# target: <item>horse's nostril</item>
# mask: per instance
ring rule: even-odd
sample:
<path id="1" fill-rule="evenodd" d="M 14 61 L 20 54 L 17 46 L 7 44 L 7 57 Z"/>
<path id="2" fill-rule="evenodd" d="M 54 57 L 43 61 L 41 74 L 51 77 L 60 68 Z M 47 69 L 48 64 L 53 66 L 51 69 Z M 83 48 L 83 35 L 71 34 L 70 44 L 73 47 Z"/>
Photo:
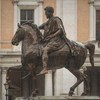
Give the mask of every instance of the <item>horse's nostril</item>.
<path id="1" fill-rule="evenodd" d="M 13 44 L 11 45 L 14 45 L 14 41 L 10 42 Z"/>
<path id="2" fill-rule="evenodd" d="M 11 43 L 13 44 L 13 40 Z"/>

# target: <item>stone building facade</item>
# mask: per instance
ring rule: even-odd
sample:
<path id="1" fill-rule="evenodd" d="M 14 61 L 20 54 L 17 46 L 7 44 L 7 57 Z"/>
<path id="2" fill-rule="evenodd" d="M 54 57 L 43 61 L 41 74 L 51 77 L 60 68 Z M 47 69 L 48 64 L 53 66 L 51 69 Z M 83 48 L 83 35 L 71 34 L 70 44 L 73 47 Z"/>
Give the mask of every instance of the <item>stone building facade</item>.
<path id="1" fill-rule="evenodd" d="M 100 21 L 100 0 L 0 0 L 0 80 L 3 80 L 1 81 L 0 82 L 0 98 L 1 96 L 2 100 L 5 100 L 5 94 L 6 92 L 4 86 L 5 81 L 6 77 L 6 72 L 7 68 L 18 65 L 20 65 L 21 45 L 20 43 L 20 45 L 16 47 L 11 45 L 11 40 L 17 28 L 17 23 L 21 23 L 23 21 L 27 20 L 31 20 L 32 21 L 36 24 L 39 25 L 44 22 L 46 21 L 45 15 L 44 14 L 44 10 L 43 10 L 46 6 L 50 6 L 54 7 L 55 11 L 55 15 L 60 17 L 63 21 L 64 25 L 67 35 L 68 38 L 72 40 L 77 41 L 84 43 L 88 41 L 97 40 L 99 36 L 100 32 Z M 54 95 L 59 95 L 64 93 L 68 93 L 69 89 L 69 88 L 76 80 L 76 78 L 66 69 L 61 69 L 57 70 L 54 77 L 55 77 L 54 84 Z M 45 95 L 53 96 L 52 83 L 52 72 L 51 72 L 46 75 L 45 76 Z M 94 43 L 96 47 L 95 58 L 95 65 L 98 71 L 99 68 L 100 70 L 100 45 L 99 43 L 95 41 Z M 77 95 L 79 95 L 82 93 L 84 86 L 83 82 L 75 91 L 76 96 Z M 86 63 L 83 65 L 90 67 L 90 65 L 87 57 Z M 29 11 L 30 12 L 33 17 L 29 16 Z M 25 14 L 25 18 L 23 18 L 23 14 Z M 27 17 L 28 15 L 29 17 L 29 19 Z M 100 80 L 96 80 L 99 81 L 100 83 Z"/>

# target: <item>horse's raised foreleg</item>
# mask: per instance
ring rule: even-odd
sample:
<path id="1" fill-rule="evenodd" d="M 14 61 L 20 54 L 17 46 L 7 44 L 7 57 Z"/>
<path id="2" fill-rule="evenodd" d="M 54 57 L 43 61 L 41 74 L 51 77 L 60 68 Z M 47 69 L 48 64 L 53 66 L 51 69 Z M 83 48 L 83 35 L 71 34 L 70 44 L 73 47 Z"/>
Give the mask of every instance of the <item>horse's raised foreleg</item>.
<path id="1" fill-rule="evenodd" d="M 72 74 L 76 76 L 77 80 L 77 82 L 71 87 L 69 92 L 69 96 L 72 96 L 75 89 L 80 83 L 84 81 L 84 79 L 85 75 L 81 72 L 78 70 L 76 70 L 72 68 L 73 69 L 69 69 L 69 70 Z"/>

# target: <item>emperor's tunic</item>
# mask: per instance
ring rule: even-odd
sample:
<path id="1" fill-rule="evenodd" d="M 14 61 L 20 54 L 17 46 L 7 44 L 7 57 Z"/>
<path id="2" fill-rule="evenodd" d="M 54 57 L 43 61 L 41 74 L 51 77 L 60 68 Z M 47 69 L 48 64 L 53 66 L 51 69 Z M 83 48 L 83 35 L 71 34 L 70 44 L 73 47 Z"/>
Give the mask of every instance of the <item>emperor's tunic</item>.
<path id="1" fill-rule="evenodd" d="M 43 40 L 44 42 L 44 46 L 45 46 L 49 47 L 50 51 L 58 50 L 58 49 L 62 48 L 65 44 L 65 42 L 63 38 L 62 38 L 65 33 L 65 32 L 62 21 L 61 20 L 59 17 L 54 17 L 50 18 L 46 23 L 45 22 L 41 28 L 44 29 L 44 36 Z M 48 40 L 46 40 L 49 36 L 55 34 L 60 28 L 62 30 L 61 33 L 52 38 Z"/>

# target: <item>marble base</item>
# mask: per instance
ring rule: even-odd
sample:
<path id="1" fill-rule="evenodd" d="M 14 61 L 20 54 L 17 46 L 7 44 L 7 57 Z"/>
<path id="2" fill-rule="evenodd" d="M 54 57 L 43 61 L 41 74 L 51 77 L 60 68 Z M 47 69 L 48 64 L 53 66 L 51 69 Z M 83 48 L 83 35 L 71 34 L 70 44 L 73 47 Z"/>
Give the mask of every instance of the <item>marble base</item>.
<path id="1" fill-rule="evenodd" d="M 98 96 L 71 96 L 73 97 L 67 96 L 37 96 L 39 97 L 31 98 L 30 99 L 28 98 L 19 97 L 14 100 L 100 100 L 100 97 Z"/>

